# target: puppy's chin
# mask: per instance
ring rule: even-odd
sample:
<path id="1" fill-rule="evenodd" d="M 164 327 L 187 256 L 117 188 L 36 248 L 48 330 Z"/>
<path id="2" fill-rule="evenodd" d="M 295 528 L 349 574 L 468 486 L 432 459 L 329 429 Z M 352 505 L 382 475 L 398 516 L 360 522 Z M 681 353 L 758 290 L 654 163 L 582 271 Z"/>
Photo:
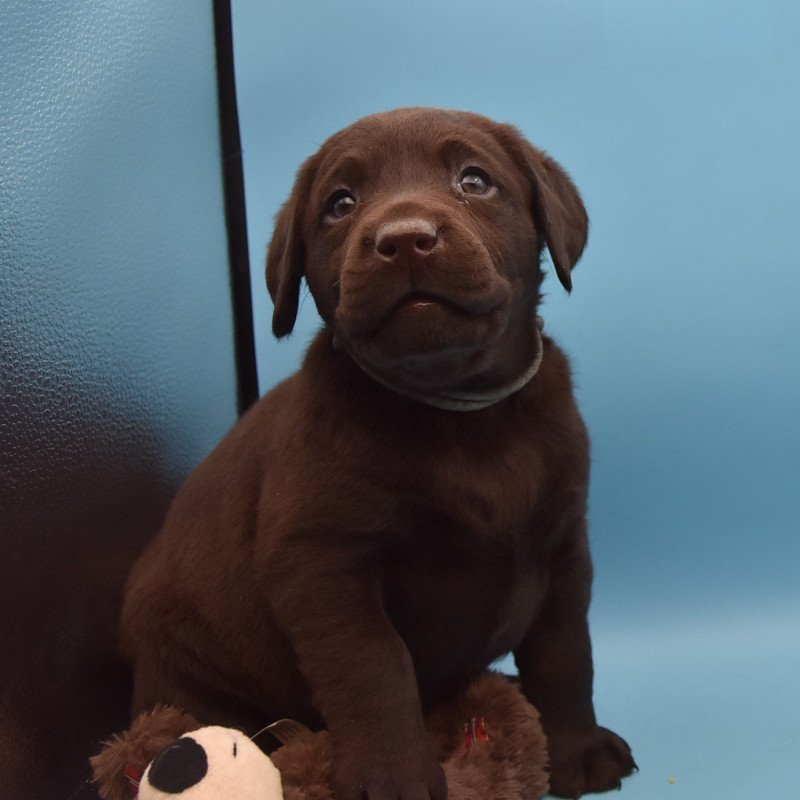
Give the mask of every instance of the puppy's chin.
<path id="1" fill-rule="evenodd" d="M 459 384 L 485 368 L 485 358 L 502 336 L 507 326 L 507 316 L 504 309 L 498 308 L 482 314 L 469 314 L 449 304 L 431 299 L 411 297 L 397 308 L 371 332 L 349 332 L 346 320 L 339 320 L 337 327 L 342 343 L 361 366 L 377 375 L 416 389 L 443 389 Z"/>

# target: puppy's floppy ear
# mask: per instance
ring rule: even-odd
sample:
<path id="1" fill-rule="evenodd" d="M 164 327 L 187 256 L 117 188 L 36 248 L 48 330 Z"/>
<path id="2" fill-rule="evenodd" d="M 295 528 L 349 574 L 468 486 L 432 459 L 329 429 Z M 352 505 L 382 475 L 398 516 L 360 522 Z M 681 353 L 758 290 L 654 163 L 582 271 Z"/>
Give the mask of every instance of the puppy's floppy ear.
<path id="1" fill-rule="evenodd" d="M 535 220 L 542 230 L 560 282 L 569 293 L 572 288 L 571 271 L 583 253 L 588 237 L 588 216 L 577 189 L 566 172 L 551 158 L 525 143 L 530 152 L 528 158 L 533 177 L 534 194 L 533 205 Z"/>
<path id="2" fill-rule="evenodd" d="M 568 175 L 555 161 L 529 143 L 516 128 L 510 125 L 500 125 L 497 134 L 512 157 L 523 164 L 531 183 L 533 192 L 532 211 L 537 227 L 543 234 L 559 279 L 568 293 L 572 287 L 571 272 L 584 250 L 588 235 L 588 216 L 577 189 Z"/>
<path id="3" fill-rule="evenodd" d="M 305 247 L 303 231 L 303 216 L 316 171 L 316 157 L 306 160 L 300 169 L 291 195 L 278 214 L 266 261 L 266 277 L 268 289 L 274 305 L 272 329 L 275 336 L 280 339 L 292 332 L 297 315 L 301 282 L 305 272 Z"/>
<path id="4" fill-rule="evenodd" d="M 567 173 L 551 158 L 528 145 L 533 152 L 531 160 L 534 190 L 533 205 L 535 218 L 543 231 L 547 246 L 561 284 L 568 292 L 572 291 L 572 270 L 583 252 L 589 232 L 589 218 L 577 189 Z"/>

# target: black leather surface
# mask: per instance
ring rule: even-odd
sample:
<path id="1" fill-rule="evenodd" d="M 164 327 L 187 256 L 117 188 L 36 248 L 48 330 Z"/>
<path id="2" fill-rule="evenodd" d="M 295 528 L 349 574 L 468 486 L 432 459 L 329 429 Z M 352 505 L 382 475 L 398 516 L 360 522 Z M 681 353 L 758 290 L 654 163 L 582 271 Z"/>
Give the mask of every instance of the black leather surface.
<path id="1" fill-rule="evenodd" d="M 220 156 L 212 6 L 190 0 L 47 3 L 7 0 L 0 7 L 0 334 L 0 796 L 9 800 L 85 797 L 86 759 L 102 738 L 126 725 L 129 679 L 115 655 L 115 624 L 122 583 L 132 560 L 156 529 L 176 487 L 236 419 L 237 387 Z"/>

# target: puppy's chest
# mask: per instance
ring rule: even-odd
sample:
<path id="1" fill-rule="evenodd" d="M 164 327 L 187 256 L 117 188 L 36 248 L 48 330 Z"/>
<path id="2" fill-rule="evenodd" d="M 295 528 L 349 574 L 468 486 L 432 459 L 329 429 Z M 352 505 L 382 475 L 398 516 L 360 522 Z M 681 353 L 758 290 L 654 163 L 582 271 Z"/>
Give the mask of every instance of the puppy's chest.
<path id="1" fill-rule="evenodd" d="M 473 663 L 487 663 L 515 646 L 531 622 L 546 588 L 551 536 L 540 512 L 545 488 L 538 464 L 529 461 L 526 470 L 515 470 L 503 464 L 477 465 L 464 460 L 448 469 L 431 470 L 424 488 L 407 498 L 406 529 L 394 546 L 387 551 L 384 572 L 388 611 L 415 658 L 419 670 L 432 673 L 455 660 L 467 671 Z"/>
<path id="2" fill-rule="evenodd" d="M 438 514 L 444 523 L 461 530 L 466 538 L 473 541 L 494 539 L 514 545 L 520 529 L 530 524 L 547 494 L 548 476 L 547 462 L 538 447 L 517 445 L 510 447 L 499 447 L 493 452 L 480 454 L 466 450 L 452 450 L 447 457 L 433 460 L 420 475 L 422 479 L 418 487 L 418 498 L 421 506 Z"/>
<path id="3" fill-rule="evenodd" d="M 419 673 L 435 680 L 438 674 L 443 679 L 448 672 L 467 673 L 476 665 L 484 665 L 515 647 L 529 626 L 544 595 L 547 582 L 547 558 L 532 533 L 521 526 L 504 532 L 494 531 L 490 533 L 461 525 L 458 520 L 431 513 L 426 524 L 421 523 L 412 540 L 387 553 L 384 569 L 385 600 L 390 617 L 409 648 Z"/>

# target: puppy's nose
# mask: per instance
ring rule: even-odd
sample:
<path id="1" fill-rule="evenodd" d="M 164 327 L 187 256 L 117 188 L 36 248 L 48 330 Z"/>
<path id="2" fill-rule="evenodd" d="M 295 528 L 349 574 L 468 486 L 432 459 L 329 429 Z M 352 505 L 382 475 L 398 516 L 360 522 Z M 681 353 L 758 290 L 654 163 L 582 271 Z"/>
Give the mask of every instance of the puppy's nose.
<path id="1" fill-rule="evenodd" d="M 435 249 L 439 241 L 435 227 L 430 221 L 420 218 L 405 218 L 384 223 L 379 227 L 375 237 L 375 249 L 381 257 L 388 261 L 404 256 L 409 257 L 422 257 L 426 256 Z"/>

